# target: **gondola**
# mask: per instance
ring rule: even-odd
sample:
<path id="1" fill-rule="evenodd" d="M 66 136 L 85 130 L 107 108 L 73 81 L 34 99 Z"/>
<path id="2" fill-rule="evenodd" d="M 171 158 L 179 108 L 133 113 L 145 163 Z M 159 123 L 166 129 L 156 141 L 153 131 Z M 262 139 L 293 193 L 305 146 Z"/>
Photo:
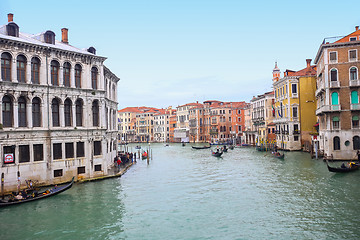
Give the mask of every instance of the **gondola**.
<path id="1" fill-rule="evenodd" d="M 223 148 L 222 146 L 222 151 L 225 152 L 229 151 L 228 150 L 228 149 L 225 144 Z"/>
<path id="2" fill-rule="evenodd" d="M 234 145 L 230 145 L 229 148 L 231 150 L 235 149 L 234 148 Z"/>
<path id="3" fill-rule="evenodd" d="M 187 144 L 183 143 L 182 142 L 182 146 L 185 146 Z"/>
<path id="4" fill-rule="evenodd" d="M 284 153 L 280 154 L 282 153 L 276 152 L 271 154 L 276 158 L 280 159 L 284 159 Z"/>
<path id="5" fill-rule="evenodd" d="M 200 147 L 192 146 L 193 149 L 207 149 L 212 147 L 210 146 L 204 146 Z"/>
<path id="6" fill-rule="evenodd" d="M 45 191 L 41 192 L 38 193 L 37 196 L 33 197 L 30 195 L 28 198 L 20 200 L 10 201 L 8 200 L 10 199 L 4 200 L 0 200 L 0 207 L 10 206 L 11 205 L 15 205 L 23 203 L 29 202 L 46 198 L 50 197 L 65 191 L 71 188 L 74 182 L 74 177 L 73 177 L 70 183 L 67 184 L 62 186 L 56 186 Z"/>
<path id="7" fill-rule="evenodd" d="M 212 156 L 216 157 L 220 157 L 223 153 L 224 152 L 212 152 Z"/>
<path id="8" fill-rule="evenodd" d="M 138 146 L 138 145 L 134 148 L 137 149 L 141 149 L 141 146 Z"/>
<path id="9" fill-rule="evenodd" d="M 331 167 L 328 165 L 328 161 L 326 161 L 327 166 L 329 171 L 332 172 L 340 172 L 342 173 L 351 172 L 359 169 L 359 165 L 357 164 L 356 164 L 351 167 L 341 167 L 337 168 Z"/>

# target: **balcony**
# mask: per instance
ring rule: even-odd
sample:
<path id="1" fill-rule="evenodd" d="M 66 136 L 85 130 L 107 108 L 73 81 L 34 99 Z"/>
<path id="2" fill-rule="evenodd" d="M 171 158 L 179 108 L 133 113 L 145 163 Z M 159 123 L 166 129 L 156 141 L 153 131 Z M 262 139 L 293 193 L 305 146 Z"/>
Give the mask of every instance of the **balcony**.
<path id="1" fill-rule="evenodd" d="M 324 81 L 319 81 L 321 82 L 318 82 L 317 86 L 317 90 L 315 92 L 315 96 L 316 96 L 320 95 L 318 94 L 325 90 L 325 86 Z"/>
<path id="2" fill-rule="evenodd" d="M 326 105 L 322 106 L 316 110 L 316 115 L 319 115 L 323 113 L 330 112 L 334 112 L 341 111 L 341 105 Z"/>
<path id="3" fill-rule="evenodd" d="M 300 130 L 294 130 L 293 132 L 293 136 L 294 135 L 300 134 Z"/>
<path id="4" fill-rule="evenodd" d="M 330 88 L 339 88 L 340 86 L 340 82 L 338 81 L 330 81 Z"/>
<path id="5" fill-rule="evenodd" d="M 358 103 L 354 104 L 350 104 L 350 109 L 353 110 L 360 110 L 360 104 Z"/>
<path id="6" fill-rule="evenodd" d="M 349 82 L 349 86 L 352 87 L 359 87 L 360 85 L 360 80 L 350 80 Z"/>

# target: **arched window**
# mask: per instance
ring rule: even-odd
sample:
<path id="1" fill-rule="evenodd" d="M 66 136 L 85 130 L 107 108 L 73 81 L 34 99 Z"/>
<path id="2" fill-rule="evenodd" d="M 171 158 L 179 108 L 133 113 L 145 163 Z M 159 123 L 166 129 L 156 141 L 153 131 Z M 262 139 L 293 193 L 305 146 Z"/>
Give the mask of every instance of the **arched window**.
<path id="1" fill-rule="evenodd" d="M 337 75 L 337 69 L 331 69 L 330 74 L 330 80 L 333 81 L 337 81 L 338 80 Z"/>
<path id="2" fill-rule="evenodd" d="M 350 80 L 357 80 L 358 79 L 357 74 L 358 76 L 357 72 L 357 68 L 355 67 L 351 67 L 350 70 Z"/>
<path id="3" fill-rule="evenodd" d="M 40 74 L 40 61 L 37 57 L 33 57 L 31 61 L 31 80 L 33 84 L 39 84 L 40 82 L 39 78 Z"/>
<path id="4" fill-rule="evenodd" d="M 52 101 L 52 117 L 53 127 L 60 126 L 59 115 L 59 102 L 58 100 L 54 98 Z"/>
<path id="5" fill-rule="evenodd" d="M 337 136 L 333 138 L 333 149 L 336 150 L 340 150 L 340 138 Z"/>
<path id="6" fill-rule="evenodd" d="M 351 94 L 351 104 L 358 104 L 359 103 L 358 92 L 356 91 L 352 91 Z"/>
<path id="7" fill-rule="evenodd" d="M 99 126 L 99 104 L 97 100 L 95 100 L 92 105 L 92 109 L 93 121 L 93 126 Z"/>
<path id="8" fill-rule="evenodd" d="M 44 39 L 45 43 L 54 44 L 55 44 L 55 33 L 51 31 L 46 31 L 44 35 Z"/>
<path id="9" fill-rule="evenodd" d="M 332 105 L 338 105 L 339 104 L 338 97 L 338 93 L 337 92 L 333 92 L 331 95 Z"/>
<path id="10" fill-rule="evenodd" d="M 59 63 L 57 61 L 53 60 L 52 62 L 51 60 L 51 82 L 53 86 L 59 86 Z"/>
<path id="11" fill-rule="evenodd" d="M 82 126 L 83 118 L 83 103 L 81 99 L 77 99 L 79 100 L 76 100 L 75 104 L 76 116 L 76 126 Z"/>
<path id="12" fill-rule="evenodd" d="M 41 125 L 41 103 L 40 99 L 36 97 L 32 101 L 32 119 L 33 127 L 40 127 Z"/>
<path id="13" fill-rule="evenodd" d="M 64 103 L 64 114 L 65 126 L 71 126 L 72 124 L 72 103 L 70 99 L 66 99 Z"/>
<path id="14" fill-rule="evenodd" d="M 360 150 L 360 140 L 359 136 L 354 136 L 353 139 L 353 150 Z"/>
<path id="15" fill-rule="evenodd" d="M 2 108 L 3 126 L 6 127 L 12 127 L 13 125 L 13 104 L 12 99 L 8 96 L 4 96 L 2 100 Z"/>
<path id="16" fill-rule="evenodd" d="M 63 67 L 63 85 L 66 87 L 70 87 L 70 73 L 71 67 L 70 63 L 66 62 Z"/>
<path id="17" fill-rule="evenodd" d="M 20 97 L 18 100 L 18 126 L 21 127 L 26 127 L 27 125 L 26 107 L 26 101 L 25 97 Z"/>
<path id="18" fill-rule="evenodd" d="M 93 89 L 97 89 L 97 85 L 98 79 L 97 81 L 98 76 L 98 72 L 97 68 L 93 67 L 91 70 L 92 87 Z"/>
<path id="19" fill-rule="evenodd" d="M 17 76 L 18 82 L 22 82 L 25 83 L 26 81 L 26 63 L 27 61 L 25 57 L 26 56 L 20 55 L 17 58 Z"/>
<path id="20" fill-rule="evenodd" d="M 7 26 L 6 24 L 7 33 L 9 36 L 18 37 L 19 37 L 19 28 L 17 24 L 13 22 L 9 23 Z"/>
<path id="21" fill-rule="evenodd" d="M 10 54 L 8 53 L 2 53 L 1 58 L 1 76 L 3 81 L 11 81 L 11 62 L 12 58 Z"/>
<path id="22" fill-rule="evenodd" d="M 75 84 L 76 88 L 81 88 L 81 75 L 82 69 L 81 65 L 77 64 L 75 66 Z"/>

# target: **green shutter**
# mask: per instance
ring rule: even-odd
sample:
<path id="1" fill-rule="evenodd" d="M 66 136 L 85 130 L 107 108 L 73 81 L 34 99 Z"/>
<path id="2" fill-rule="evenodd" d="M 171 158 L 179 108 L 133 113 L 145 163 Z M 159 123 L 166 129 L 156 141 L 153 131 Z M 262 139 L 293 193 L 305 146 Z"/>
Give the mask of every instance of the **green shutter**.
<path id="1" fill-rule="evenodd" d="M 358 116 L 354 116 L 353 115 L 352 120 L 357 121 L 359 120 L 359 117 Z"/>
<path id="2" fill-rule="evenodd" d="M 332 120 L 335 121 L 339 121 L 339 117 L 335 116 L 335 118 L 334 116 Z"/>

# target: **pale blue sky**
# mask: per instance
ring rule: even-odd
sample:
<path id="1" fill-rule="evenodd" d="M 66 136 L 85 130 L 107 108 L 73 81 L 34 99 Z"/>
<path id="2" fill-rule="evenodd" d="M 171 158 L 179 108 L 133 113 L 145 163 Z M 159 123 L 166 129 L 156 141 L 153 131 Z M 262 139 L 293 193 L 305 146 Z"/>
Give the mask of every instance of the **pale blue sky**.
<path id="1" fill-rule="evenodd" d="M 272 70 L 276 60 L 282 72 L 286 69 L 299 70 L 306 66 L 305 58 L 314 58 L 324 37 L 346 35 L 354 31 L 356 25 L 360 25 L 359 1 L 252 1 L 216 0 L 142 0 L 86 1 L 66 0 L 58 1 L 0 0 L 0 24 L 7 24 L 7 13 L 14 13 L 14 20 L 19 26 L 22 32 L 34 34 L 49 30 L 54 31 L 57 39 L 61 40 L 61 28 L 65 27 L 69 29 L 69 44 L 79 48 L 87 48 L 93 45 L 97 50 L 97 55 L 108 57 L 104 64 L 121 79 L 118 85 L 118 93 L 119 108 L 130 106 L 139 106 L 166 107 L 170 105 L 174 107 L 191 102 L 208 100 L 237 101 L 249 101 L 254 96 L 271 90 Z"/>

